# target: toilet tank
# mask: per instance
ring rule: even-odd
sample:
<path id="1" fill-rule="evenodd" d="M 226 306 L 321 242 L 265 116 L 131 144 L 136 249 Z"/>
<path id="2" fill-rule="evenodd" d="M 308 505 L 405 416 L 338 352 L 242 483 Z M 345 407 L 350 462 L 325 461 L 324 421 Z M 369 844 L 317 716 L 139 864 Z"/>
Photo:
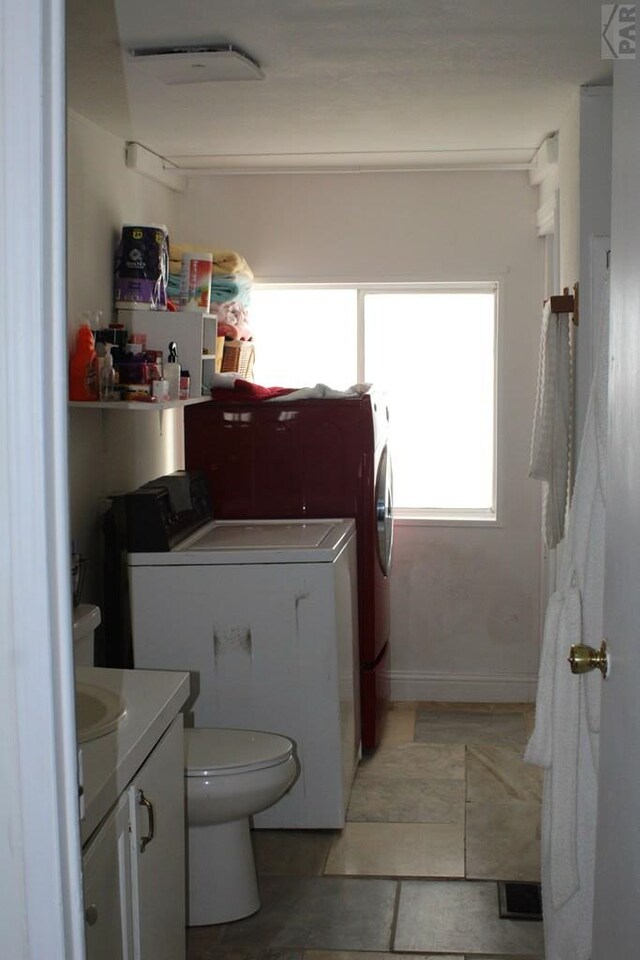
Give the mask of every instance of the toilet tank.
<path id="1" fill-rule="evenodd" d="M 74 661 L 75 665 L 94 666 L 94 633 L 101 622 L 101 612 L 98 606 L 91 604 L 79 604 L 73 611 L 73 626 Z"/>

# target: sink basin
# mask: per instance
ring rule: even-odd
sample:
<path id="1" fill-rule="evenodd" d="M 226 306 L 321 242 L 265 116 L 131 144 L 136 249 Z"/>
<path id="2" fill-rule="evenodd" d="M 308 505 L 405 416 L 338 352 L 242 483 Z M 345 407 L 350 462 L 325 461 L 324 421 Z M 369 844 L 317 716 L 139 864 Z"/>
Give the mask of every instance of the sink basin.
<path id="1" fill-rule="evenodd" d="M 99 738 L 115 730 L 126 713 L 126 703 L 120 695 L 104 688 L 95 685 L 82 682 L 76 682 L 76 716 L 77 736 L 79 743 Z"/>

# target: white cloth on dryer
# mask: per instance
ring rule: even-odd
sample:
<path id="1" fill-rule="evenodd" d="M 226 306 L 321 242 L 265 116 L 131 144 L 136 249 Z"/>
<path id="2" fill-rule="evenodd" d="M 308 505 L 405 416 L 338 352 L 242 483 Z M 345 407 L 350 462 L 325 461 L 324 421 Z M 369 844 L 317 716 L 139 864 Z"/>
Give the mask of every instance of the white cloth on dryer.
<path id="1" fill-rule="evenodd" d="M 315 386 L 298 389 L 286 394 L 269 398 L 267 402 L 285 402 L 309 399 L 326 399 L 355 398 L 363 396 L 371 387 L 370 383 L 357 384 L 353 385 L 346 390 L 339 390 L 332 388 L 325 384 L 318 382 Z"/>

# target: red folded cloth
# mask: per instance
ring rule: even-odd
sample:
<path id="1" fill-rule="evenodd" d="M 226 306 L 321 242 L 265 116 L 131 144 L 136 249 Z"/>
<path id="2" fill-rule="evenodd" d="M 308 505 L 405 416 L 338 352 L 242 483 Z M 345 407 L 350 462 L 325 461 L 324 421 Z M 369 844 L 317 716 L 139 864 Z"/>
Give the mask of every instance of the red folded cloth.
<path id="1" fill-rule="evenodd" d="M 221 388 L 211 387 L 211 399 L 229 401 L 262 400 L 277 396 L 282 396 L 292 392 L 298 388 L 270 387 L 265 387 L 239 378 L 234 381 L 233 388 Z"/>

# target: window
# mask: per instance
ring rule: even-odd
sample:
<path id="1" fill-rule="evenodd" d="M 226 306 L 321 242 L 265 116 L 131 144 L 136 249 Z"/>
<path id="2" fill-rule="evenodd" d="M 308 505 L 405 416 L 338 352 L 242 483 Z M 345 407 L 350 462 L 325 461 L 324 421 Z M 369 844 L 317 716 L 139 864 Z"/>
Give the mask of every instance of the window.
<path id="1" fill-rule="evenodd" d="M 355 382 L 372 382 L 386 393 L 391 413 L 391 450 L 393 463 L 395 514 L 397 518 L 491 521 L 496 519 L 496 335 L 497 289 L 494 283 L 478 284 L 345 287 L 257 287 L 252 296 L 251 323 L 256 341 L 255 379 L 265 385 L 298 386 L 322 382 L 343 390 Z"/>
<path id="2" fill-rule="evenodd" d="M 357 345 L 357 325 L 358 292 L 354 289 L 285 289 L 253 288 L 249 320 L 256 342 L 255 378 L 258 383 L 273 386 L 307 386 L 322 382 L 342 390 L 357 381 L 358 354 Z"/>

